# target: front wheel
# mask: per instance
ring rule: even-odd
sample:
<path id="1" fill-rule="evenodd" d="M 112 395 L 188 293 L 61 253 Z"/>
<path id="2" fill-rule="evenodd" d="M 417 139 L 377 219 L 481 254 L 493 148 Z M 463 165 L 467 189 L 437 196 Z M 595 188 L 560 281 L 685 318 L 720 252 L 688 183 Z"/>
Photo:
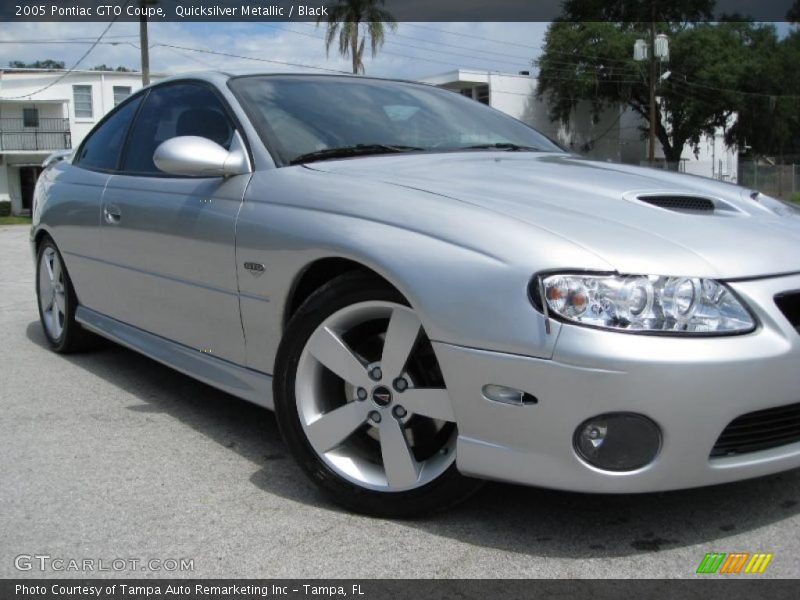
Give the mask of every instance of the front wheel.
<path id="1" fill-rule="evenodd" d="M 373 276 L 362 274 L 345 274 L 317 291 L 292 318 L 278 353 L 274 385 L 278 422 L 287 444 L 303 469 L 333 500 L 351 510 L 379 516 L 401 517 L 446 508 L 468 497 L 481 483 L 463 476 L 456 470 L 455 459 L 457 432 L 451 401 L 432 347 L 417 316 L 398 292 Z"/>

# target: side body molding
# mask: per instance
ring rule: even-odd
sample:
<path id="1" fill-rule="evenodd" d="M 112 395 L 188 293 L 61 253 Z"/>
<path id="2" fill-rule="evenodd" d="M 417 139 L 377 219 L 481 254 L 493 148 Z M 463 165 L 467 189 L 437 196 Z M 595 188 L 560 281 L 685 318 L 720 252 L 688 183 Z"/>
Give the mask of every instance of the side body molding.
<path id="1" fill-rule="evenodd" d="M 177 343 L 128 325 L 80 305 L 76 310 L 76 320 L 89 330 L 113 341 L 143 354 L 180 372 L 230 394 L 264 407 L 270 409 L 274 408 L 272 393 L 272 376 L 246 368 Z"/>

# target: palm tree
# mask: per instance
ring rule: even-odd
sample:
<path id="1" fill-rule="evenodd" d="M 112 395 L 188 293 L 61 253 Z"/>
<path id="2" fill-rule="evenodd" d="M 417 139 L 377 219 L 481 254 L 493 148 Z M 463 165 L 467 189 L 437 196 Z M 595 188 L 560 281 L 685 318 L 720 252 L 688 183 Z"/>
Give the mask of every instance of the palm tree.
<path id="1" fill-rule="evenodd" d="M 369 38 L 372 56 L 375 57 L 385 41 L 385 28 L 387 24 L 391 30 L 395 31 L 397 27 L 396 21 L 390 12 L 381 7 L 386 0 L 339 0 L 329 8 L 325 41 L 327 55 L 338 34 L 338 47 L 340 55 L 344 57 L 351 56 L 353 74 L 365 73 L 365 68 L 362 60 L 366 39 Z"/>

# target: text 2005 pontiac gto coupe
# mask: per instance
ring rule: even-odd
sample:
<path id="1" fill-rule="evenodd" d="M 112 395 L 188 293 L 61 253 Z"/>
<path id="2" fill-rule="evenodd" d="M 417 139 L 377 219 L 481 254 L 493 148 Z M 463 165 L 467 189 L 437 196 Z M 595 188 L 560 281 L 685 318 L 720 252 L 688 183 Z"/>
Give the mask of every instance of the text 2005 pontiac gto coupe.
<path id="1" fill-rule="evenodd" d="M 662 171 L 592 161 L 570 154 L 524 124 L 458 94 L 417 83 L 337 76 L 203 73 L 164 80 L 132 96 L 99 122 L 71 157 L 51 163 L 37 184 L 32 238 L 41 321 L 50 345 L 58 352 L 76 351 L 93 331 L 218 388 L 275 410 L 284 439 L 307 476 L 342 506 L 369 513 L 396 517 L 445 507 L 468 496 L 483 478 L 590 492 L 640 492 L 700 486 L 758 476 L 800 466 L 800 210 L 767 196 L 729 184 Z"/>

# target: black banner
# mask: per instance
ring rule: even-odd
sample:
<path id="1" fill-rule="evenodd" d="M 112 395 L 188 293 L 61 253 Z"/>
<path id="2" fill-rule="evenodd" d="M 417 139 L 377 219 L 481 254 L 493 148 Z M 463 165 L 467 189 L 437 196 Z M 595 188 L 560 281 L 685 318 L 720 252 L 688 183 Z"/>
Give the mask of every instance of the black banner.
<path id="1" fill-rule="evenodd" d="M 551 21 L 564 16 L 566 7 L 575 2 L 581 2 L 582 21 L 622 20 L 627 21 L 649 21 L 654 15 L 656 20 L 672 20 L 659 13 L 666 11 L 694 11 L 693 21 L 713 21 L 750 19 L 758 21 L 784 21 L 796 17 L 800 9 L 799 0 L 674 0 L 664 1 L 646 0 L 385 0 L 383 6 L 398 22 L 524 22 Z M 142 15 L 154 22 L 208 21 L 314 21 L 328 18 L 336 0 L 153 0 L 4 0 L 0 9 L 0 21 L 138 21 Z"/>
<path id="2" fill-rule="evenodd" d="M 454 599 L 521 600 L 537 598 L 585 598 L 593 600 L 629 598 L 679 600 L 693 598 L 735 600 L 781 600 L 797 598 L 797 582 L 792 580 L 724 579 L 689 580 L 387 580 L 181 580 L 151 579 L 129 580 L 78 579 L 70 580 L 0 580 L 0 598 L 7 600 L 251 600 L 273 599 L 302 600 L 337 598 L 356 600 L 415 600 Z"/>

